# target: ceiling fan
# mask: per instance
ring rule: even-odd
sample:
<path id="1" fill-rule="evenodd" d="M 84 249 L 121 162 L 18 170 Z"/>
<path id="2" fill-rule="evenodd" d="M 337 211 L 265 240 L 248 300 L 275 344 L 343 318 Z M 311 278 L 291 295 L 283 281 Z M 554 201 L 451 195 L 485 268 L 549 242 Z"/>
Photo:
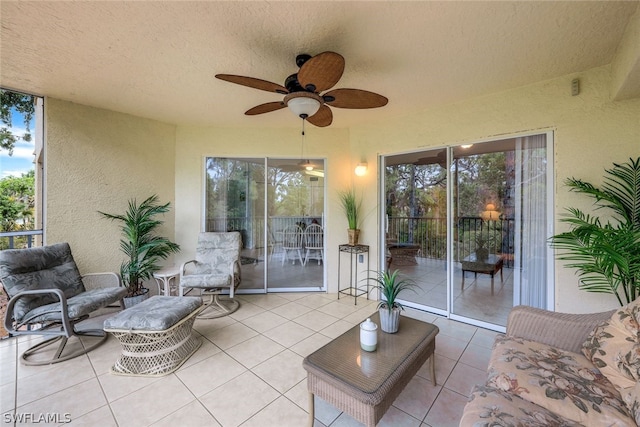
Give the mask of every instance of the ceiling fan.
<path id="1" fill-rule="evenodd" d="M 343 74 L 345 62 L 344 58 L 338 53 L 327 51 L 314 56 L 306 54 L 301 54 L 296 57 L 296 65 L 300 68 L 298 72 L 287 77 L 283 86 L 278 84 L 256 78 L 226 74 L 217 74 L 215 78 L 253 88 L 285 95 L 283 100 L 261 104 L 246 111 L 245 115 L 256 115 L 274 111 L 287 107 L 298 116 L 319 127 L 325 127 L 331 125 L 333 118 L 333 114 L 329 106 L 338 108 L 357 109 L 362 109 L 382 107 L 388 103 L 388 99 L 381 95 L 364 90 L 347 88 L 330 90 L 339 80 Z"/>

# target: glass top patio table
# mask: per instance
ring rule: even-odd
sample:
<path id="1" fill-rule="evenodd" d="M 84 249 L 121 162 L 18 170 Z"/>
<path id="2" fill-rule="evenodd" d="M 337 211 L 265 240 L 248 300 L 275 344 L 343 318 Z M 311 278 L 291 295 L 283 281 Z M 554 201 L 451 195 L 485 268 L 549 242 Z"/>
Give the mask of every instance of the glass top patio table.
<path id="1" fill-rule="evenodd" d="M 359 324 L 354 327 L 308 356 L 305 360 L 305 364 L 317 369 L 365 393 L 375 393 L 391 375 L 413 352 L 434 340 L 439 330 L 435 325 L 410 318 L 401 315 L 398 333 L 393 334 L 385 333 L 378 329 L 378 340 L 376 352 L 368 352 L 361 349 L 359 338 L 360 328 Z M 379 315 L 377 312 L 369 318 L 380 326 Z"/>

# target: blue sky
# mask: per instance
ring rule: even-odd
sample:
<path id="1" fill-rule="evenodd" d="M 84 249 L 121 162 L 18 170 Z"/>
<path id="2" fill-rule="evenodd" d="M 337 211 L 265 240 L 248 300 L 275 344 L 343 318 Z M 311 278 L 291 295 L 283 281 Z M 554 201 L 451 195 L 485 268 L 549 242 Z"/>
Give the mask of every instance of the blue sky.
<path id="1" fill-rule="evenodd" d="M 28 143 L 20 139 L 16 144 L 14 148 L 13 155 L 9 156 L 7 151 L 0 149 L 0 179 L 9 176 L 20 176 L 30 170 L 34 169 L 34 152 L 35 146 L 33 140 L 35 139 L 33 132 L 35 116 L 30 125 L 32 136 L 32 141 Z M 14 134 L 21 136 L 25 134 L 24 121 L 22 115 L 14 111 L 12 115 L 12 121 L 14 126 L 11 129 Z"/>

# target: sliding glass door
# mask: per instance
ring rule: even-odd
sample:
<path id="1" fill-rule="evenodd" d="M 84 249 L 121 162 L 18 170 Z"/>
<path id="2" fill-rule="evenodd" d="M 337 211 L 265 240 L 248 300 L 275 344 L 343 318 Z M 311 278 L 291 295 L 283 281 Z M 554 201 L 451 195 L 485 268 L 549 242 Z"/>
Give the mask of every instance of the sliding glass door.
<path id="1" fill-rule="evenodd" d="M 306 160 L 303 165 L 298 161 L 279 159 L 267 159 L 267 190 L 268 234 L 271 241 L 271 261 L 268 265 L 267 286 L 270 291 L 285 291 L 300 290 L 315 291 L 324 289 L 324 211 L 324 162 L 318 159 Z"/>
<path id="2" fill-rule="evenodd" d="M 454 146 L 451 170 L 452 174 L 453 254 L 454 269 L 453 273 L 451 313 L 491 324 L 505 326 L 508 314 L 514 303 L 513 275 L 515 216 L 514 194 L 515 182 L 515 147 L 512 141 L 495 141 L 466 148 Z"/>
<path id="3" fill-rule="evenodd" d="M 238 292 L 293 291 L 305 291 L 324 290 L 324 161 L 320 159 L 311 159 L 302 164 L 299 160 L 254 158 L 212 158 L 206 158 L 205 231 L 240 231 L 243 243 L 241 262 L 242 281 Z M 318 225 L 307 229 L 311 224 Z"/>
<path id="4" fill-rule="evenodd" d="M 447 159 L 447 150 L 441 149 L 391 156 L 385 158 L 385 259 L 388 270 L 397 270 L 413 279 L 418 286 L 418 291 L 403 294 L 410 306 L 421 307 L 428 307 L 439 313 L 447 313 L 447 271 L 446 267 L 447 247 L 447 187 L 448 177 L 446 165 Z"/>
<path id="5" fill-rule="evenodd" d="M 546 242 L 551 233 L 551 193 L 550 148 L 551 133 L 546 133 L 384 157 L 385 262 L 388 269 L 397 269 L 418 283 L 418 292 L 403 295 L 408 305 L 500 330 L 505 326 L 508 313 L 515 304 L 525 304 L 543 308 L 552 306 L 552 290 L 548 288 L 548 277 L 552 277 L 551 252 Z"/>

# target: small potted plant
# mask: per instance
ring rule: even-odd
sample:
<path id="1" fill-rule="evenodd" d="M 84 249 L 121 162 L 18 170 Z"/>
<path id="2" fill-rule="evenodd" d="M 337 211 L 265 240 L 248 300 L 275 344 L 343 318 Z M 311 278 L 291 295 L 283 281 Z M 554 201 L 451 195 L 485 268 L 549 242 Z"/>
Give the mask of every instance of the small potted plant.
<path id="1" fill-rule="evenodd" d="M 121 222 L 121 232 L 120 247 L 127 259 L 121 264 L 120 272 L 123 283 L 128 290 L 127 298 L 145 299 L 148 289 L 143 286 L 144 281 L 151 279 L 154 272 L 160 270 L 159 261 L 180 250 L 179 245 L 155 234 L 156 229 L 164 222 L 154 218 L 158 215 L 168 212 L 170 203 L 158 204 L 158 195 L 153 195 L 138 205 L 135 199 L 129 201 L 127 210 L 123 215 L 99 212 L 103 217 Z M 125 299 L 125 305 L 134 303 Z"/>
<path id="2" fill-rule="evenodd" d="M 386 270 L 384 271 L 378 271 L 376 277 L 371 279 L 376 282 L 375 288 L 379 290 L 384 298 L 378 305 L 381 331 L 389 333 L 394 333 L 398 332 L 400 311 L 405 308 L 396 299 L 401 292 L 405 290 L 415 290 L 416 285 L 411 279 L 405 278 L 401 278 L 399 270 L 390 271 Z"/>
<path id="3" fill-rule="evenodd" d="M 339 194 L 341 204 L 348 221 L 348 245 L 358 245 L 359 234 L 360 210 L 362 201 L 357 199 L 354 188 L 350 188 L 342 191 Z"/>
<path id="4" fill-rule="evenodd" d="M 484 237 L 481 233 L 477 233 L 475 239 L 475 245 L 476 243 L 475 252 L 477 261 L 483 261 L 487 260 L 489 253 L 489 247 L 488 249 L 489 240 Z"/>

